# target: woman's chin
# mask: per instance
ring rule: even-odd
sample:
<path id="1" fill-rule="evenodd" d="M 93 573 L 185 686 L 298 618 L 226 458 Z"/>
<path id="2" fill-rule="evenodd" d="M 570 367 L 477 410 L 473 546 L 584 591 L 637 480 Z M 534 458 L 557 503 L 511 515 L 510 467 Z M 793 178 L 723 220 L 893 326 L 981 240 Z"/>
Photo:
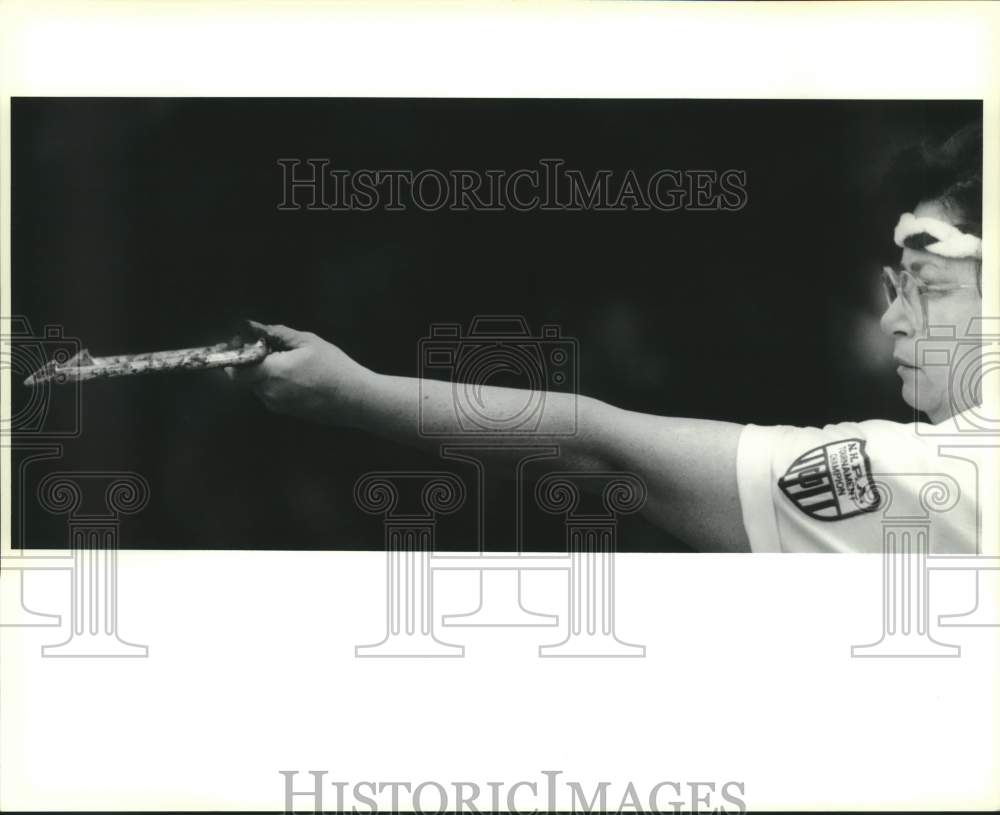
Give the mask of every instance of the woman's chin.
<path id="1" fill-rule="evenodd" d="M 920 395 L 924 398 L 919 398 L 913 381 L 903 381 L 901 392 L 902 399 L 912 408 L 926 415 L 928 420 L 932 423 L 936 423 L 951 415 L 951 411 L 947 409 L 947 405 L 942 403 L 941 399 L 931 400 L 927 398 L 929 394 L 924 392 Z"/>
<path id="2" fill-rule="evenodd" d="M 917 399 L 916 390 L 912 378 L 903 380 L 901 388 L 901 395 L 906 404 L 915 409 L 920 409 L 917 403 Z"/>

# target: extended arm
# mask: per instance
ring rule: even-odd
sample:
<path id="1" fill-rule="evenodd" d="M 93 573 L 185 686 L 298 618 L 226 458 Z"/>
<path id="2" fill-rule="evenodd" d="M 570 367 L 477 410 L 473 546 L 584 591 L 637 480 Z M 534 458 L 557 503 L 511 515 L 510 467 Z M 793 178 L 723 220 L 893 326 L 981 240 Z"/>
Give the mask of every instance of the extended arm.
<path id="1" fill-rule="evenodd" d="M 623 410 L 591 398 L 551 392 L 544 398 L 545 426 L 565 427 L 575 422 L 577 433 L 565 437 L 535 434 L 491 436 L 491 444 L 516 446 L 528 443 L 558 445 L 561 455 L 553 464 L 569 469 L 604 469 L 637 473 L 645 482 L 649 493 L 645 511 L 648 518 L 702 551 L 750 551 L 743 525 L 736 478 L 736 452 L 741 425 L 723 422 L 654 416 Z M 269 408 L 317 421 L 355 427 L 398 442 L 436 450 L 443 436 L 463 436 L 454 407 L 452 383 L 376 374 L 364 368 L 334 346 L 316 336 L 279 326 L 254 325 L 279 350 L 254 367 L 235 370 L 233 377 L 250 385 Z M 524 403 L 524 393 L 513 389 L 483 386 L 482 397 L 498 415 L 509 415 Z M 434 435 L 420 434 L 421 423 Z"/>

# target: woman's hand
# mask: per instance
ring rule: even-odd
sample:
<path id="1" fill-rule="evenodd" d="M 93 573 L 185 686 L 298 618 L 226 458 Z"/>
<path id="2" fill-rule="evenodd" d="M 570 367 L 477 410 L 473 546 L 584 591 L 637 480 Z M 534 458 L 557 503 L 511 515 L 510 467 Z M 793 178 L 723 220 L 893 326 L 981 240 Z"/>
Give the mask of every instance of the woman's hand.
<path id="1" fill-rule="evenodd" d="M 281 325 L 268 325 L 248 320 L 249 326 L 257 335 L 266 339 L 272 352 L 257 365 L 225 369 L 231 380 L 250 387 L 269 410 L 325 423 L 353 424 L 363 391 L 373 374 L 332 344 L 309 332 L 303 332 Z"/>

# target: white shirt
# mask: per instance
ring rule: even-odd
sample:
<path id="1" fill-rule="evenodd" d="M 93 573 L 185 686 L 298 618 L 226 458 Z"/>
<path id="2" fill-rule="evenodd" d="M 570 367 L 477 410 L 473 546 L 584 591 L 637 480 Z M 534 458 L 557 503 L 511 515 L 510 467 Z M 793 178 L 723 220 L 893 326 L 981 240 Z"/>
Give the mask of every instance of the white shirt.
<path id="1" fill-rule="evenodd" d="M 965 413 L 943 425 L 920 423 L 904 424 L 880 420 L 831 424 L 822 428 L 746 425 L 740 436 L 737 458 L 737 477 L 745 529 L 753 552 L 881 552 L 884 531 L 905 527 L 915 534 L 925 530 L 932 554 L 980 554 L 980 469 L 997 466 L 996 446 L 973 446 L 974 440 L 956 429 Z"/>

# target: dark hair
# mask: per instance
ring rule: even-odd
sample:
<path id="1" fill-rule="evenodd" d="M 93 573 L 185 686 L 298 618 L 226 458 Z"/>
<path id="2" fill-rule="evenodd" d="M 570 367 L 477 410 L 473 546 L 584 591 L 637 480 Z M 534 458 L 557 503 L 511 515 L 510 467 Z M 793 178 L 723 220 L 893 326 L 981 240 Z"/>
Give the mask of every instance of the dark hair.
<path id="1" fill-rule="evenodd" d="M 963 127 L 939 145 L 921 144 L 902 151 L 890 173 L 890 183 L 903 203 L 903 207 L 911 211 L 921 202 L 937 201 L 954 214 L 954 223 L 961 231 L 982 237 L 982 123 L 977 121 Z M 924 248 L 916 245 L 911 248 Z"/>

